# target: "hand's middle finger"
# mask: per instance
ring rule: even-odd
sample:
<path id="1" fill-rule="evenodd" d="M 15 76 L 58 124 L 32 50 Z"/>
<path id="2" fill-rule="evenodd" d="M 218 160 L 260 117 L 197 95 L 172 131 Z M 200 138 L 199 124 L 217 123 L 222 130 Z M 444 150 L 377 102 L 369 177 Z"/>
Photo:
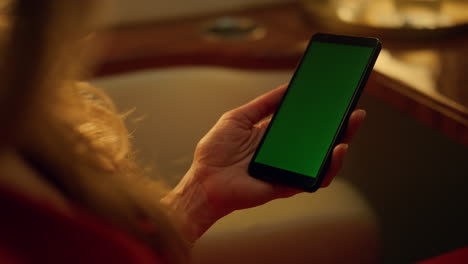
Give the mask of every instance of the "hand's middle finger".
<path id="1" fill-rule="evenodd" d="M 344 143 L 349 144 L 360 126 L 361 126 L 364 120 L 366 115 L 366 111 L 361 109 L 358 109 L 353 112 L 350 117 L 347 126 L 345 133 L 340 143 Z"/>

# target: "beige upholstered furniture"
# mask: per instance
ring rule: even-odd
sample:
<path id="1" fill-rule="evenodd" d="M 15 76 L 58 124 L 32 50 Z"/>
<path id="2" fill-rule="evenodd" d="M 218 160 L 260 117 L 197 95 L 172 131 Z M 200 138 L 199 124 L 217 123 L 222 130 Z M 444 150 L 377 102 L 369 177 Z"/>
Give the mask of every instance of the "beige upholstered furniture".
<path id="1" fill-rule="evenodd" d="M 313 194 L 301 194 L 291 198 L 274 201 L 259 207 L 235 212 L 216 223 L 200 240 L 196 245 L 193 253 L 195 263 L 372 263 L 377 256 L 378 230 L 374 214 L 366 202 L 353 186 L 343 179 L 337 179 L 330 187 Z M 155 174 L 161 175 L 173 186 L 189 167 L 196 143 L 209 129 L 223 112 L 240 105 L 269 90 L 288 81 L 292 73 L 271 71 L 267 72 L 242 71 L 224 68 L 194 67 L 184 68 L 170 68 L 120 75 L 98 79 L 92 82 L 105 89 L 114 99 L 122 112 L 135 107 L 134 118 L 143 117 L 143 121 L 133 122 L 131 117 L 128 121 L 129 125 L 134 134 L 136 147 L 143 162 L 151 166 Z"/>

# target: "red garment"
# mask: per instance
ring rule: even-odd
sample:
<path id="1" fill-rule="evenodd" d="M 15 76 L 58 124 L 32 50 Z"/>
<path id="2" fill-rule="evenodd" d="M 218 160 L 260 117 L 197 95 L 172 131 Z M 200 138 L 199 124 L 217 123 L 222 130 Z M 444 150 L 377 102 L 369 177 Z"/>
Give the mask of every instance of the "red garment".
<path id="1" fill-rule="evenodd" d="M 423 261 L 416 263 L 419 264 L 461 264 L 468 263 L 468 246 L 457 250 L 436 257 Z"/>
<path id="2" fill-rule="evenodd" d="M 33 200 L 28 199 L 18 194 L 0 189 L 0 264 L 58 263 L 111 263 L 115 264 L 142 263 L 161 263 L 157 256 L 145 246 L 124 233 L 78 210 L 71 217 L 51 207 Z"/>
<path id="3" fill-rule="evenodd" d="M 122 232 L 77 210 L 72 218 L 51 207 L 11 192 L 0 189 L 0 264 L 61 263 L 73 264 L 78 263 L 111 263 L 115 264 L 142 263 L 162 263 L 151 250 Z M 419 264 L 442 264 L 468 263 L 468 246 L 450 253 L 421 262 Z"/>

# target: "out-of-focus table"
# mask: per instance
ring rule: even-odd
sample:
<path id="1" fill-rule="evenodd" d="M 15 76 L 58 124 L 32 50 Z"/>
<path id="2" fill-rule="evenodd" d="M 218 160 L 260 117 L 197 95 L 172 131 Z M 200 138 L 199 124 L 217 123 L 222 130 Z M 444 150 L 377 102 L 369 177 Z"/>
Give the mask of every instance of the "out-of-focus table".
<path id="1" fill-rule="evenodd" d="M 294 69 L 304 50 L 305 45 L 312 34 L 323 29 L 307 19 L 303 8 L 297 4 L 282 4 L 277 5 L 176 20 L 114 28 L 97 34 L 96 43 L 103 46 L 97 67 L 96 75 L 100 76 L 151 68 L 187 65 L 214 65 L 248 69 Z M 444 38 L 427 38 L 423 41 L 411 40 L 382 39 L 384 49 L 381 54 L 365 90 L 367 94 L 378 97 L 449 137 L 468 146 L 468 34 Z M 256 28 L 248 38 L 224 38 L 208 33 L 209 29 L 220 17 L 245 18 Z"/>

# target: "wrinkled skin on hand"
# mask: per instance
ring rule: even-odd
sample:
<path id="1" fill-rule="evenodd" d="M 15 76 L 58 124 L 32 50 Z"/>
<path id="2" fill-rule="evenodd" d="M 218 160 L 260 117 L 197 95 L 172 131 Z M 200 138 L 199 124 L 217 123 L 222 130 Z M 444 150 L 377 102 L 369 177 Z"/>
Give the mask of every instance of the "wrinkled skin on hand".
<path id="1" fill-rule="evenodd" d="M 188 240 L 194 241 L 202 234 L 217 220 L 235 210 L 257 206 L 265 203 L 274 199 L 288 197 L 301 192 L 300 190 L 259 180 L 248 175 L 248 165 L 270 121 L 271 115 L 275 110 L 288 85 L 284 85 L 242 106 L 225 113 L 214 126 L 200 141 L 195 151 L 194 160 L 190 169 L 176 188 L 162 201 L 177 214 L 182 214 L 183 222 L 190 222 L 190 228 L 186 228 L 183 232 L 188 234 Z M 352 113 L 342 142 L 334 148 L 330 165 L 321 187 L 326 187 L 341 168 L 343 160 L 348 148 L 348 144 L 365 117 L 365 111 L 357 110 Z"/>

